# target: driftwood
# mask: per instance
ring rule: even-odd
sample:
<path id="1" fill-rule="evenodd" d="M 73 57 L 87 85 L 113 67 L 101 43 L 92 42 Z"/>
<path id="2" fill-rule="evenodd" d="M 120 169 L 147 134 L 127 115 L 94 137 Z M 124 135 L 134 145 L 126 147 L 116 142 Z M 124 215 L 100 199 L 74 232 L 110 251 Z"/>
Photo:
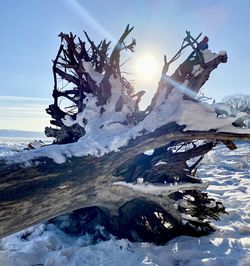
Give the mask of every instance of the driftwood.
<path id="1" fill-rule="evenodd" d="M 34 161 L 31 166 L 25 168 L 23 163 L 18 165 L 2 161 L 0 171 L 1 180 L 0 189 L 0 236 L 2 237 L 23 229 L 34 224 L 45 221 L 60 214 L 85 207 L 94 206 L 102 206 L 107 208 L 117 214 L 118 208 L 126 202 L 135 198 L 154 201 L 164 208 L 168 210 L 176 219 L 180 219 L 179 214 L 172 209 L 171 205 L 172 201 L 168 198 L 161 198 L 146 194 L 134 192 L 123 187 L 112 185 L 112 183 L 123 180 L 120 176 L 115 177 L 113 173 L 120 171 L 123 163 L 141 154 L 146 150 L 159 147 L 164 146 L 173 141 L 181 142 L 189 140 L 208 139 L 213 141 L 222 140 L 230 141 L 235 139 L 250 140 L 250 135 L 209 132 L 181 132 L 180 127 L 171 125 L 171 127 L 164 127 L 159 129 L 155 132 L 146 136 L 139 137 L 126 147 L 119 152 L 113 152 L 102 157 L 98 158 L 89 156 L 81 158 L 72 158 L 63 164 L 56 164 L 51 159 L 43 158 Z M 194 153 L 190 153 L 188 157 L 195 157 L 202 154 Z"/>
<path id="2" fill-rule="evenodd" d="M 130 141 L 117 152 L 110 152 L 100 157 L 88 156 L 67 158 L 66 162 L 58 164 L 51 159 L 41 156 L 26 162 L 22 160 L 22 156 L 37 151 L 24 151 L 0 161 L 0 238 L 35 224 L 46 221 L 59 215 L 74 211 L 82 217 L 94 212 L 102 218 L 101 223 L 113 234 L 136 241 L 144 240 L 162 243 L 175 236 L 182 234 L 200 235 L 208 233 L 213 230 L 208 220 L 219 219 L 220 214 L 225 212 L 223 205 L 202 192 L 208 185 L 196 177 L 196 171 L 204 155 L 221 141 L 231 149 L 235 149 L 234 140 L 250 140 L 250 134 L 219 132 L 215 129 L 208 131 L 185 131 L 185 126 L 172 122 L 160 126 L 152 132 L 143 129 L 138 136 Z M 220 54 L 206 64 L 196 45 L 198 38 L 192 38 L 189 32 L 175 56 L 168 63 L 166 56 L 158 89 L 149 107 L 144 112 L 140 111 L 138 105 L 144 92 L 135 93 L 129 81 L 122 76 L 120 68 L 120 51 L 127 50 L 134 51 L 135 39 L 128 46 L 124 40 L 133 28 L 127 27 L 109 57 L 108 50 L 110 43 L 105 40 L 98 45 L 94 44 L 85 32 L 85 36 L 91 48 L 86 48 L 86 43 L 79 39 L 77 43 L 74 34 L 60 34 L 62 43 L 53 64 L 54 82 L 53 98 L 55 102 L 46 110 L 52 117 L 51 124 L 56 127 L 46 128 L 46 134 L 55 138 L 55 143 L 65 143 L 74 142 L 86 134 L 85 126 L 90 122 L 85 116 L 81 124 L 73 123 L 69 127 L 62 121 L 66 116 L 73 122 L 89 103 L 85 100 L 90 95 L 96 97 L 96 111 L 99 118 L 105 113 L 113 92 L 110 78 L 118 78 L 122 89 L 116 102 L 112 103 L 115 107 L 113 112 L 118 113 L 126 106 L 127 113 L 123 121 L 113 122 L 131 128 L 138 125 L 159 107 L 159 97 L 164 92 L 163 101 L 168 98 L 172 90 L 185 82 L 189 93 L 183 92 L 186 99 L 196 101 L 194 97 L 216 67 L 227 60 L 227 54 Z M 170 64 L 180 57 L 181 51 L 189 46 L 194 50 L 170 77 L 166 75 Z M 67 89 L 58 87 L 58 78 L 68 82 L 72 88 Z M 103 76 L 99 83 L 91 75 L 90 67 Z M 71 102 L 70 106 L 60 107 L 60 98 L 66 98 Z M 200 74 L 193 72 L 193 67 L 198 64 L 203 69 Z M 153 154 L 147 156 L 144 152 L 154 148 Z M 193 158 L 197 158 L 190 167 L 187 162 Z M 100 124 L 96 130 L 102 130 L 106 125 Z M 205 141 L 197 144 L 197 140 Z M 88 208 L 80 212 L 80 208 Z M 41 150 L 51 147 L 42 147 Z M 170 185 L 176 183 L 175 187 Z"/>

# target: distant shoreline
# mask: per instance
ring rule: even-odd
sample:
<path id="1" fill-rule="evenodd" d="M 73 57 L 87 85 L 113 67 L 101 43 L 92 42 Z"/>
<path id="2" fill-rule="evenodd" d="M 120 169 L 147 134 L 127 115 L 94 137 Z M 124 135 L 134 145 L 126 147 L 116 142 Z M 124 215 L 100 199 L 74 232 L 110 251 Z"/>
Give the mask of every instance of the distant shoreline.
<path id="1" fill-rule="evenodd" d="M 18 130 L 4 129 L 0 129 L 0 137 L 22 137 L 26 138 L 27 137 L 44 138 L 46 137 L 44 133 L 45 132 L 33 131 Z"/>

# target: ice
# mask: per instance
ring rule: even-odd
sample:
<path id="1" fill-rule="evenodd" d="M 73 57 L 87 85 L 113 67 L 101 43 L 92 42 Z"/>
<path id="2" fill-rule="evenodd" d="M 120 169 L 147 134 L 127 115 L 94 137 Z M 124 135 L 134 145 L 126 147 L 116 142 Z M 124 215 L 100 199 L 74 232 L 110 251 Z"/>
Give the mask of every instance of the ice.
<path id="1" fill-rule="evenodd" d="M 204 162 L 198 171 L 198 176 L 205 182 L 210 182 L 208 189 L 209 193 L 218 200 L 224 203 L 229 214 L 222 216 L 220 221 L 215 221 L 216 232 L 208 236 L 198 238 L 183 236 L 173 239 L 163 246 L 158 246 L 148 243 L 132 243 L 124 239 L 118 240 L 114 238 L 104 242 L 93 243 L 93 236 L 87 234 L 80 237 L 73 237 L 65 234 L 53 224 L 43 224 L 35 226 L 0 240 L 0 265 L 7 266 L 25 266 L 36 265 L 71 266 L 108 265 L 112 266 L 121 265 L 148 265 L 191 266 L 214 265 L 246 266 L 250 265 L 250 158 L 249 153 L 250 147 L 249 143 L 239 142 L 237 151 L 229 151 L 225 146 L 221 145 L 206 155 Z M 9 141 L 9 146 L 5 144 L 5 149 L 15 149 L 19 144 L 14 144 Z M 0 150 L 4 144 L 0 143 Z"/>

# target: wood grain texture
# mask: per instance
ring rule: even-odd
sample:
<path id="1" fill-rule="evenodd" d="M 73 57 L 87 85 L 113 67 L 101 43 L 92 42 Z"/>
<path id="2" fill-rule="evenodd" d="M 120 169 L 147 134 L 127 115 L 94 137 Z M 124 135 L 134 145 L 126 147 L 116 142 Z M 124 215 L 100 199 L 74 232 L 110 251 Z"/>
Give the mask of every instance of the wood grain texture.
<path id="1" fill-rule="evenodd" d="M 112 176 L 116 169 L 123 163 L 139 154 L 147 150 L 163 146 L 172 141 L 182 141 L 198 139 L 206 139 L 214 141 L 234 140 L 238 139 L 243 140 L 250 140 L 250 135 L 246 134 L 239 134 L 216 132 L 191 131 L 183 132 L 183 127 L 179 126 L 174 122 L 156 130 L 155 132 L 146 134 L 130 141 L 127 146 L 122 148 L 119 152 L 112 152 L 99 158 L 91 156 L 83 157 L 75 157 L 68 159 L 64 164 L 58 164 L 47 158 L 40 158 L 32 161 L 28 167 L 21 163 L 18 164 L 10 163 L 6 160 L 0 160 L 0 237 L 6 236 L 30 226 L 47 220 L 60 214 L 68 212 L 79 208 L 91 206 L 102 206 L 108 208 L 113 212 L 117 212 L 118 208 L 127 201 L 136 198 L 148 199 L 157 202 L 177 219 L 180 219 L 179 215 L 171 206 L 173 203 L 169 197 L 164 198 L 137 193 L 125 188 L 121 188 L 112 186 L 112 182 L 123 180 L 121 176 Z M 18 156 L 21 156 L 21 151 Z"/>

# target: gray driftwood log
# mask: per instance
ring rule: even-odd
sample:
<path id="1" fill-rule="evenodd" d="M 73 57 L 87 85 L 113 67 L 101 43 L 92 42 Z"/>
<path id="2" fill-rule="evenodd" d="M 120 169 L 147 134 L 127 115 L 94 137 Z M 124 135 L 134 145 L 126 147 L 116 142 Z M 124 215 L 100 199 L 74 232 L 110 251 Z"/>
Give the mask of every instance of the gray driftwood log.
<path id="1" fill-rule="evenodd" d="M 239 134 L 195 131 L 183 133 L 178 125 L 170 125 L 160 128 L 153 133 L 149 133 L 134 140 L 119 152 L 113 152 L 105 155 L 99 158 L 88 156 L 89 157 L 71 158 L 62 164 L 56 164 L 51 159 L 45 158 L 41 158 L 32 163 L 30 167 L 25 167 L 24 164 L 8 164 L 5 160 L 1 160 L 0 175 L 0 236 L 2 237 L 21 230 L 34 224 L 42 222 L 59 215 L 70 211 L 85 207 L 94 206 L 104 206 L 116 214 L 119 207 L 126 202 L 135 198 L 140 198 L 157 202 L 177 219 L 180 219 L 179 213 L 175 211 L 171 205 L 174 202 L 168 197 L 161 197 L 135 192 L 130 189 L 113 185 L 114 182 L 123 180 L 123 177 L 113 175 L 122 164 L 149 149 L 154 149 L 168 144 L 174 141 L 180 142 L 190 140 L 204 139 L 214 141 L 250 140 L 250 135 Z M 200 155 L 190 153 L 191 158 Z"/>

